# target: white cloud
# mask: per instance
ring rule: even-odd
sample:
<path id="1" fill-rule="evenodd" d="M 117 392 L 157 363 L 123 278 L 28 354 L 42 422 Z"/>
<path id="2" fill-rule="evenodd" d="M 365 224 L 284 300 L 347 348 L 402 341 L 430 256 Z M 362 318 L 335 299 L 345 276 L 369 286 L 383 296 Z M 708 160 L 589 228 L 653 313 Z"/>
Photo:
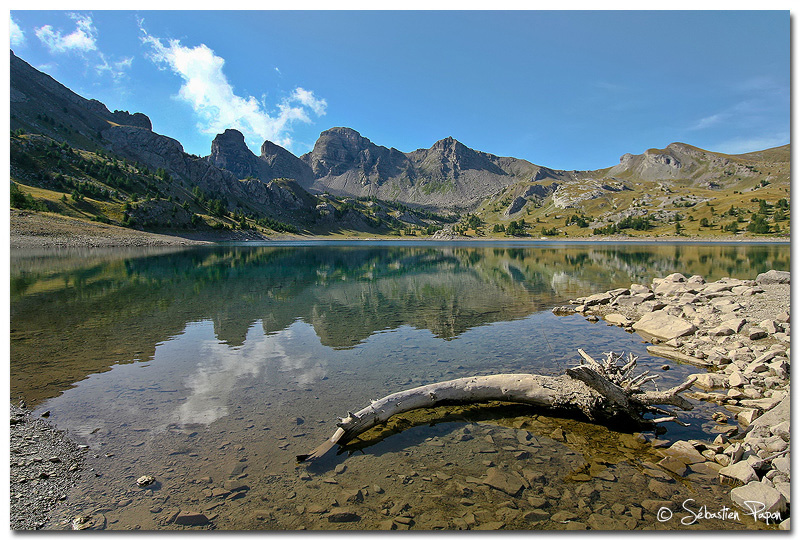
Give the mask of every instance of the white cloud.
<path id="1" fill-rule="evenodd" d="M 60 30 L 54 30 L 51 25 L 45 25 L 36 29 L 35 34 L 44 45 L 49 49 L 51 53 L 62 53 L 72 51 L 85 52 L 97 50 L 96 37 L 97 39 L 97 30 L 93 25 L 91 16 L 77 14 L 72 14 L 68 15 L 76 22 L 76 29 L 71 33 L 64 36 Z"/>
<path id="2" fill-rule="evenodd" d="M 729 117 L 729 114 L 725 113 L 719 113 L 713 115 L 702 118 L 691 127 L 688 129 L 693 130 L 699 130 L 706 129 L 718 124 Z"/>
<path id="3" fill-rule="evenodd" d="M 298 87 L 293 91 L 291 99 L 298 102 L 307 107 L 311 108 L 316 115 L 321 116 L 325 114 L 327 103 L 325 99 L 318 99 L 314 96 L 312 91 L 306 90 L 300 87 Z"/>
<path id="4" fill-rule="evenodd" d="M 325 114 L 326 102 L 314 96 L 313 92 L 298 87 L 286 98 L 276 105 L 277 110 L 272 113 L 254 97 L 237 95 L 223 71 L 225 61 L 204 44 L 194 47 L 183 46 L 177 38 L 166 42 L 148 34 L 139 24 L 143 33 L 142 42 L 151 47 L 150 59 L 159 66 L 165 66 L 184 80 L 177 97 L 190 104 L 199 118 L 198 127 L 203 133 L 218 134 L 229 128 L 237 129 L 258 146 L 265 138 L 285 147 L 292 146 L 291 127 L 294 122 L 311 123 L 310 112 L 318 116 Z"/>
<path id="5" fill-rule="evenodd" d="M 133 57 L 127 57 L 120 60 L 109 59 L 103 52 L 98 49 L 97 40 L 99 33 L 93 22 L 91 15 L 85 15 L 70 13 L 69 17 L 76 21 L 76 29 L 71 33 L 64 36 L 61 30 L 56 30 L 49 24 L 35 29 L 35 34 L 44 45 L 54 54 L 59 53 L 78 52 L 89 67 L 92 63 L 97 75 L 110 75 L 117 83 L 125 75 L 132 65 Z"/>
<path id="6" fill-rule="evenodd" d="M 121 59 L 123 60 L 109 62 L 101 52 L 99 55 L 100 61 L 95 67 L 98 74 L 109 73 L 113 79 L 117 80 L 124 76 L 127 70 L 131 68 L 133 60 L 133 57 L 128 57 Z"/>
<path id="7" fill-rule="evenodd" d="M 10 42 L 12 46 L 22 46 L 25 42 L 25 36 L 24 32 L 16 22 L 13 18 L 10 18 Z"/>

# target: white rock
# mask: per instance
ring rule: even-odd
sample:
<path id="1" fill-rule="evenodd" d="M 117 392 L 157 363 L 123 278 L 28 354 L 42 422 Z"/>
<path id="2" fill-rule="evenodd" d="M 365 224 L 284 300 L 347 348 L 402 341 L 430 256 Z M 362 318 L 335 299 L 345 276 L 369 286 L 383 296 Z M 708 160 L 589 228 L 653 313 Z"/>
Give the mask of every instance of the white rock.
<path id="1" fill-rule="evenodd" d="M 721 479 L 733 480 L 745 484 L 755 481 L 758 482 L 758 477 L 752 467 L 746 461 L 740 461 L 726 467 L 721 468 L 719 472 Z"/>
<path id="2" fill-rule="evenodd" d="M 773 459 L 772 462 L 773 467 L 780 472 L 786 474 L 790 474 L 790 465 L 791 465 L 789 457 L 781 456 L 781 457 Z"/>
<path id="3" fill-rule="evenodd" d="M 725 324 L 722 324 L 708 331 L 709 336 L 719 337 L 724 336 L 731 335 L 735 333 L 735 331 Z"/>
<path id="4" fill-rule="evenodd" d="M 589 306 L 605 304 L 609 302 L 613 298 L 609 293 L 603 292 L 586 297 L 583 302 L 585 306 L 589 307 Z"/>
<path id="5" fill-rule="evenodd" d="M 653 291 L 656 295 L 669 296 L 676 296 L 695 291 L 695 287 L 689 284 L 674 282 L 662 282 L 662 283 L 654 287 Z"/>
<path id="6" fill-rule="evenodd" d="M 633 295 L 641 294 L 646 295 L 652 292 L 647 286 L 639 284 L 632 284 L 630 287 L 630 293 Z"/>
<path id="7" fill-rule="evenodd" d="M 784 482 L 777 482 L 773 484 L 774 488 L 779 491 L 784 498 L 787 504 L 790 504 L 791 491 L 790 487 L 790 483 Z"/>
<path id="8" fill-rule="evenodd" d="M 770 319 L 766 319 L 759 324 L 759 328 L 760 327 L 765 330 L 769 334 L 773 334 L 777 333 L 782 332 L 782 328 L 778 326 L 774 320 Z"/>
<path id="9" fill-rule="evenodd" d="M 748 426 L 760 415 L 760 411 L 757 409 L 745 409 L 736 414 L 736 418 L 740 424 L 744 426 Z"/>
<path id="10" fill-rule="evenodd" d="M 728 385 L 731 387 L 737 387 L 745 385 L 749 382 L 747 378 L 739 371 L 735 369 L 731 374 L 728 379 Z"/>
<path id="11" fill-rule="evenodd" d="M 633 329 L 638 332 L 646 338 L 656 338 L 664 341 L 683 336 L 693 334 L 697 329 L 692 323 L 659 311 L 654 312 L 645 314 L 638 322 L 633 325 Z"/>
<path id="12" fill-rule="evenodd" d="M 746 485 L 736 488 L 731 491 L 731 500 L 738 506 L 746 510 L 753 510 L 761 506 L 754 507 L 753 503 L 764 503 L 763 511 L 772 513 L 779 512 L 785 512 L 786 508 L 786 501 L 780 492 L 774 488 L 757 481 L 751 481 Z"/>
<path id="13" fill-rule="evenodd" d="M 605 316 L 604 319 L 609 323 L 618 325 L 623 326 L 630 326 L 633 322 L 622 314 L 612 313 Z"/>
<path id="14" fill-rule="evenodd" d="M 710 373 L 703 373 L 695 376 L 694 385 L 704 389 L 709 390 L 720 388 L 724 388 L 726 385 L 724 376 Z"/>
<path id="15" fill-rule="evenodd" d="M 778 271 L 773 269 L 761 274 L 756 277 L 756 283 L 760 285 L 781 284 L 790 284 L 790 272 L 786 271 Z"/>
<path id="16" fill-rule="evenodd" d="M 775 435 L 779 436 L 785 440 L 789 440 L 790 434 L 790 423 L 788 420 L 775 425 L 770 427 L 770 432 Z"/>

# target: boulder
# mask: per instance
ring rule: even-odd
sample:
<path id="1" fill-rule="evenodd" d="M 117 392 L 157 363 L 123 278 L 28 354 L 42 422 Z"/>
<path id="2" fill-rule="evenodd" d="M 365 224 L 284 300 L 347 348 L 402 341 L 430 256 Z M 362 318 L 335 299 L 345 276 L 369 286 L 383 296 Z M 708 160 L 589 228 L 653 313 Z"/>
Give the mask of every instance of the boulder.
<path id="1" fill-rule="evenodd" d="M 769 270 L 767 272 L 760 274 L 756 277 L 756 283 L 760 285 L 785 284 L 790 284 L 790 272 L 788 271 Z"/>
<path id="2" fill-rule="evenodd" d="M 790 399 L 789 395 L 785 395 L 779 404 L 764 413 L 750 425 L 750 429 L 757 428 L 765 428 L 769 433 L 769 429 L 773 426 L 776 426 L 790 420 Z"/>
<path id="3" fill-rule="evenodd" d="M 725 480 L 747 484 L 754 481 L 758 482 L 758 476 L 750 465 L 744 461 L 740 461 L 726 467 L 721 468 L 719 472 L 721 480 Z"/>
<path id="4" fill-rule="evenodd" d="M 632 295 L 641 294 L 647 294 L 651 292 L 649 288 L 647 286 L 639 284 L 632 284 L 630 287 L 630 291 Z"/>
<path id="5" fill-rule="evenodd" d="M 611 301 L 612 297 L 609 293 L 605 292 L 588 296 L 584 300 L 583 304 L 588 307 L 590 306 L 606 304 Z"/>
<path id="6" fill-rule="evenodd" d="M 740 371 L 736 370 L 731 373 L 731 374 L 728 380 L 729 387 L 738 387 L 743 386 L 749 382 L 747 378 Z"/>
<path id="7" fill-rule="evenodd" d="M 633 329 L 647 339 L 654 338 L 664 341 L 692 334 L 698 329 L 695 326 L 687 321 L 660 311 L 653 311 L 642 316 L 642 318 L 633 325 Z"/>
<path id="8" fill-rule="evenodd" d="M 725 324 L 722 324 L 708 331 L 708 335 L 715 337 L 720 337 L 734 334 L 735 331 Z"/>
<path id="9" fill-rule="evenodd" d="M 654 287 L 653 292 L 658 295 L 669 296 L 676 296 L 691 292 L 696 292 L 696 287 L 690 284 L 675 282 L 663 282 Z"/>
<path id="10" fill-rule="evenodd" d="M 686 464 L 690 464 L 704 462 L 705 458 L 688 441 L 677 441 L 668 448 L 660 450 L 660 453 L 668 457 L 672 457 Z"/>
<path id="11" fill-rule="evenodd" d="M 668 456 L 661 460 L 656 464 L 663 468 L 679 476 L 685 476 L 687 472 L 686 464 L 682 461 L 674 457 Z"/>
<path id="12" fill-rule="evenodd" d="M 731 491 L 731 500 L 738 506 L 748 511 L 762 510 L 761 504 L 763 504 L 763 512 L 775 513 L 778 512 L 782 513 L 786 511 L 786 501 L 781 493 L 775 488 L 758 481 L 751 481 L 746 485 L 736 488 Z"/>
<path id="13" fill-rule="evenodd" d="M 767 332 L 763 329 L 756 327 L 752 327 L 749 331 L 748 335 L 750 340 L 757 340 L 762 339 L 767 337 Z"/>
<path id="14" fill-rule="evenodd" d="M 703 373 L 695 376 L 694 385 L 704 389 L 709 390 L 720 388 L 724 388 L 726 385 L 725 377 L 721 375 L 713 373 Z"/>
<path id="15" fill-rule="evenodd" d="M 741 425 L 746 426 L 750 425 L 760 414 L 760 411 L 757 409 L 744 409 L 736 414 L 736 418 Z"/>
<path id="16" fill-rule="evenodd" d="M 758 325 L 769 334 L 771 335 L 782 331 L 782 329 L 775 321 L 770 319 L 766 319 Z"/>
<path id="17" fill-rule="evenodd" d="M 621 314 L 615 313 L 611 313 L 603 317 L 606 321 L 612 324 L 623 326 L 629 326 L 634 322 Z"/>

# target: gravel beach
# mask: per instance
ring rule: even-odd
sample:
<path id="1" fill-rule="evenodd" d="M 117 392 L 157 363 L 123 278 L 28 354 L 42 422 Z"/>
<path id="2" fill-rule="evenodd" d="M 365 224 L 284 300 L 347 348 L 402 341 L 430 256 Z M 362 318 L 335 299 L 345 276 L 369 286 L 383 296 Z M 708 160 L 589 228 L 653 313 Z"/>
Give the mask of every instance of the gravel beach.
<path id="1" fill-rule="evenodd" d="M 159 246 L 187 246 L 208 245 L 218 242 L 245 241 L 266 241 L 290 238 L 286 235 L 266 235 L 253 231 L 177 231 L 167 234 L 148 232 L 95 222 L 90 222 L 55 214 L 24 211 L 12 209 L 10 220 L 10 247 L 26 249 L 44 247 L 136 247 Z"/>
<path id="2" fill-rule="evenodd" d="M 81 448 L 62 433 L 52 428 L 44 419 L 32 417 L 29 411 L 18 406 L 10 405 L 10 525 L 12 530 L 34 530 L 43 527 L 49 512 L 61 501 L 65 500 L 72 486 L 81 480 L 83 457 Z"/>

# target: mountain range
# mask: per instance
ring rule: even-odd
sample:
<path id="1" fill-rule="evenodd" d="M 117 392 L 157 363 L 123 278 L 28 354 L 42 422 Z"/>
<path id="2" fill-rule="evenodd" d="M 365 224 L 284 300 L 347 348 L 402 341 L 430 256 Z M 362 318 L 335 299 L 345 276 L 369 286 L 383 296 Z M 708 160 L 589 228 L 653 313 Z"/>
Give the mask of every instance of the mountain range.
<path id="1" fill-rule="evenodd" d="M 105 191 L 108 203 L 129 203 L 127 209 L 116 213 L 88 201 L 91 217 L 127 224 L 137 216 L 139 226 L 187 226 L 192 220 L 219 227 L 285 223 L 286 229 L 311 232 L 353 230 L 380 234 L 398 230 L 443 228 L 460 233 L 481 228 L 474 221 L 459 228 L 452 223 L 463 213 L 478 215 L 480 223 L 502 225 L 520 217 L 564 229 L 573 223 L 560 224 L 571 213 L 596 226 L 635 216 L 649 215 L 654 221 L 668 220 L 683 208 L 729 199 L 753 207 L 751 192 L 760 190 L 773 203 L 788 197 L 790 145 L 751 154 L 725 155 L 678 143 L 636 155 L 624 154 L 617 165 L 594 171 L 559 171 L 512 157 L 502 157 L 472 149 L 449 136 L 426 148 L 405 152 L 376 144 L 349 127 L 333 127 L 322 132 L 311 151 L 299 157 L 269 140 L 262 144 L 259 156 L 250 151 L 241 132 L 229 128 L 214 138 L 208 156 L 188 155 L 177 140 L 154 132 L 146 114 L 107 109 L 100 101 L 85 99 L 11 53 L 11 79 L 12 179 L 19 185 L 60 194 L 81 189 L 89 195 Z M 68 145 L 73 154 L 62 162 L 45 159 L 52 144 Z M 60 205 L 44 196 L 43 203 L 49 211 L 79 212 L 77 205 Z M 104 167 L 115 171 L 98 177 L 91 170 Z"/>

